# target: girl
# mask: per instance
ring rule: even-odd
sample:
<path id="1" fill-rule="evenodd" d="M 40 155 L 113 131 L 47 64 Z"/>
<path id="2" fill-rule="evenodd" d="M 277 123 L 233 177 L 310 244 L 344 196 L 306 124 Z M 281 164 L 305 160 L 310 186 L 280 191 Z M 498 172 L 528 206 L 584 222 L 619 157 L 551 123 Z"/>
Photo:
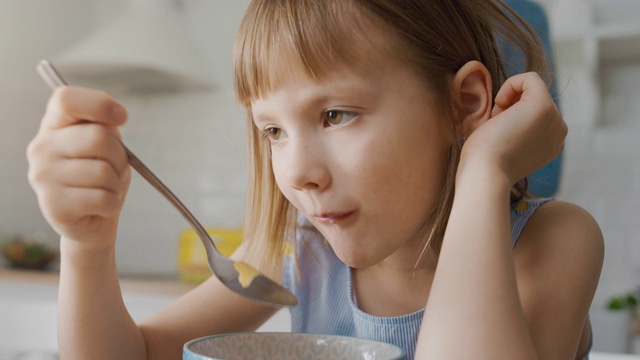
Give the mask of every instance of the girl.
<path id="1" fill-rule="evenodd" d="M 562 202 L 528 198 L 522 179 L 560 153 L 567 129 L 539 73 L 546 73 L 539 43 L 527 26 L 499 0 L 256 0 L 249 6 L 238 33 L 234 61 L 235 86 L 238 98 L 247 109 L 251 165 L 245 242 L 233 257 L 249 262 L 292 290 L 301 303 L 292 310 L 292 331 L 324 332 L 372 338 L 401 345 L 412 359 L 587 359 L 591 334 L 587 314 L 597 284 L 603 256 L 603 237 L 591 216 L 576 206 Z M 61 253 L 59 348 L 64 359 L 177 359 L 185 342 L 204 335 L 254 330 L 278 310 L 240 297 L 227 289 L 214 277 L 139 325 L 131 320 L 122 302 L 114 256 L 118 218 L 131 176 L 124 151 L 111 135 L 127 120 L 124 108 L 104 93 L 68 86 L 53 93 L 39 132 L 29 147 L 30 179 L 45 217 L 61 235 Z M 531 72 L 506 79 L 495 37 L 502 37 L 521 47 Z"/>

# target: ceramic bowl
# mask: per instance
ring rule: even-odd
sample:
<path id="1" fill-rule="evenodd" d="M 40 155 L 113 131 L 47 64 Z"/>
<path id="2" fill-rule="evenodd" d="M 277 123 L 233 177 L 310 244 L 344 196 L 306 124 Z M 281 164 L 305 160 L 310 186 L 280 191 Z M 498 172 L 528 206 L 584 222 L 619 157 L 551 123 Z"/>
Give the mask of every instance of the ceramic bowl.
<path id="1" fill-rule="evenodd" d="M 236 333 L 205 337 L 193 340 L 185 344 L 183 351 L 183 360 L 238 360 L 242 359 L 281 360 L 295 359 L 314 360 L 341 360 L 346 359 L 379 360 L 406 359 L 405 351 L 398 347 L 386 343 L 352 337 L 328 335 L 278 332 L 258 332 L 254 333 Z"/>

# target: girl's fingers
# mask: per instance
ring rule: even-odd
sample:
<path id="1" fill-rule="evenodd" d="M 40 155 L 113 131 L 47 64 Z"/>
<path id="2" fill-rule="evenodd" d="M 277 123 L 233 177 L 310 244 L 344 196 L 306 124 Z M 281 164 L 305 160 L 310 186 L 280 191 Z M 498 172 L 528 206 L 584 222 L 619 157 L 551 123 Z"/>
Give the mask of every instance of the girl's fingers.
<path id="1" fill-rule="evenodd" d="M 115 172 L 111 164 L 101 160 L 79 159 L 74 159 L 61 162 L 56 167 L 49 170 L 49 176 L 59 179 L 59 183 L 64 186 L 72 188 L 90 188 L 99 189 L 111 193 L 119 198 L 122 198 L 126 189 L 126 181 L 129 173 L 120 174 Z"/>
<path id="2" fill-rule="evenodd" d="M 562 151 L 563 141 L 567 132 L 566 125 L 550 95 L 546 84 L 537 73 L 526 73 L 514 76 L 508 79 L 500 89 L 495 98 L 490 120 L 479 127 L 465 143 L 465 147 L 469 146 L 466 153 L 472 154 L 490 150 L 489 155 L 499 164 L 503 164 L 505 172 L 514 183 L 550 161 Z"/>
<path id="3" fill-rule="evenodd" d="M 68 187 L 59 185 L 49 187 L 44 191 L 40 192 L 38 197 L 44 216 L 53 224 L 60 226 L 69 226 L 89 217 L 111 218 L 117 216 L 121 207 L 122 199 L 114 193 L 97 188 L 75 187 Z"/>
<path id="4" fill-rule="evenodd" d="M 522 97 L 539 96 L 548 96 L 547 86 L 537 73 L 530 72 L 516 75 L 507 79 L 496 95 L 492 112 L 491 117 L 494 117 L 522 100 L 526 100 Z"/>
<path id="5" fill-rule="evenodd" d="M 29 180 L 37 194 L 42 210 L 46 213 L 47 219 L 57 224 L 64 224 L 71 225 L 80 219 L 88 216 L 111 217 L 118 213 L 128 186 L 130 171 L 121 175 L 116 173 L 111 165 L 105 161 L 93 159 L 73 159 L 54 162 L 41 161 L 30 168 Z"/>
<path id="6" fill-rule="evenodd" d="M 27 148 L 27 156 L 29 163 L 28 179 L 37 196 L 40 208 L 46 219 L 58 233 L 68 238 L 90 242 L 97 238 L 102 238 L 102 234 L 115 231 L 117 224 L 117 217 L 122 207 L 130 179 L 130 172 L 124 148 L 118 140 L 119 134 L 117 127 L 125 122 L 127 117 L 125 109 L 116 101 L 104 92 L 65 86 L 55 90 L 49 101 L 38 133 Z"/>
<path id="7" fill-rule="evenodd" d="M 113 168 L 116 173 L 121 174 L 128 170 L 129 166 L 125 150 L 121 143 L 116 138 L 117 135 L 111 130 L 101 125 L 93 123 L 84 123 L 57 131 L 56 140 L 60 144 L 56 147 L 60 157 L 71 158 L 98 159 L 109 163 Z"/>
<path id="8" fill-rule="evenodd" d="M 63 86 L 54 90 L 53 94 L 49 100 L 46 113 L 41 124 L 41 127 L 56 129 L 88 121 L 100 123 L 108 127 L 116 127 L 125 123 L 127 118 L 127 113 L 124 107 L 107 94 L 101 91 L 69 86 Z"/>
<path id="9" fill-rule="evenodd" d="M 99 189 L 112 194 L 120 198 L 124 196 L 130 175 L 128 171 L 121 174 L 115 172 L 111 164 L 101 160 L 91 159 L 78 159 L 68 160 L 68 159 L 51 162 L 41 159 L 41 161 L 34 163 L 29 172 L 29 181 L 37 191 L 51 187 L 90 188 Z"/>
<path id="10" fill-rule="evenodd" d="M 32 164 L 55 163 L 62 159 L 71 159 L 78 158 L 103 160 L 111 165 L 116 173 L 122 174 L 129 170 L 125 150 L 115 137 L 113 132 L 102 125 L 94 123 L 84 123 L 52 131 L 41 131 L 39 135 L 31 141 L 27 149 L 27 156 Z"/>

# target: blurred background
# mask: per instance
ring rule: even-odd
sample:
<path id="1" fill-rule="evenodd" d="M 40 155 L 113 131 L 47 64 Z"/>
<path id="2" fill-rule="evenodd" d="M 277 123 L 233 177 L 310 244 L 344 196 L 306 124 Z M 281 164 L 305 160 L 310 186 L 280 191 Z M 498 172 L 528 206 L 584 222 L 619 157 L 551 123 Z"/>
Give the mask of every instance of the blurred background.
<path id="1" fill-rule="evenodd" d="M 5 243 L 19 239 L 56 250 L 58 239 L 39 212 L 36 197 L 28 185 L 25 149 L 37 131 L 50 91 L 34 70 L 39 60 L 50 59 L 70 83 L 107 90 L 128 107 L 130 119 L 122 131 L 126 144 L 212 229 L 242 229 L 246 178 L 244 112 L 235 102 L 231 82 L 231 60 L 234 35 L 248 0 L 111 0 L 107 1 L 47 0 L 2 0 L 0 8 L 0 234 Z M 576 203 L 591 212 L 602 227 L 607 245 L 604 269 L 592 309 L 597 351 L 640 352 L 635 335 L 635 302 L 640 283 L 640 142 L 640 0 L 537 0 L 547 16 L 551 54 L 557 74 L 556 89 L 561 109 L 571 130 L 553 188 L 554 197 Z M 140 281 L 125 291 L 136 318 L 167 302 L 189 287 L 171 285 L 180 274 L 179 257 L 188 225 L 171 206 L 135 173 L 121 222 L 117 252 L 118 267 L 124 280 Z M 4 258 L 0 262 L 0 324 L 0 334 L 12 333 L 7 342 L 0 341 L 0 360 L 12 351 L 32 348 L 55 351 L 55 275 L 58 265 L 55 259 L 43 272 L 17 270 Z M 166 284 L 141 292 L 147 283 Z M 38 314 L 39 321 L 27 316 L 28 312 Z"/>

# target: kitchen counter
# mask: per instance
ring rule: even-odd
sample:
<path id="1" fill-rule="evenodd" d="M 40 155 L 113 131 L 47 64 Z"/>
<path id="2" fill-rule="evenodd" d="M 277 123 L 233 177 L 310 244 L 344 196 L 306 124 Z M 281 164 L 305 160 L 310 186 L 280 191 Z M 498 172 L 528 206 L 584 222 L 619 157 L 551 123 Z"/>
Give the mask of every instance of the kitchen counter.
<path id="1" fill-rule="evenodd" d="M 57 314 L 57 303 L 59 274 L 55 271 L 35 271 L 19 270 L 8 268 L 0 268 L 0 327 L 0 354 L 13 353 L 28 350 L 51 352 L 57 352 L 57 338 L 56 334 Z M 122 291 L 124 301 L 133 319 L 139 321 L 173 301 L 183 294 L 190 290 L 193 286 L 182 283 L 175 279 L 164 277 L 157 278 L 149 277 L 122 277 L 121 282 Z"/>
<path id="2" fill-rule="evenodd" d="M 120 276 L 120 283 L 123 291 L 130 291 L 138 293 L 156 294 L 160 295 L 177 296 L 181 295 L 192 289 L 195 285 L 186 284 L 181 282 L 176 278 L 168 276 Z M 0 268 L 0 281 L 4 281 L 22 283 L 33 285 L 56 286 L 56 288 L 59 281 L 59 273 L 56 271 L 44 271 L 24 270 L 9 268 Z"/>
<path id="3" fill-rule="evenodd" d="M 1 353 L 27 349 L 32 350 L 57 351 L 56 334 L 56 308 L 59 274 L 55 271 L 29 271 L 6 268 L 0 268 L 0 316 L 3 320 L 0 324 L 0 334 L 4 334 L 0 341 L 0 360 L 4 359 Z M 135 277 L 123 276 L 120 281 L 125 302 L 134 319 L 139 320 L 149 315 L 193 288 L 193 285 L 185 284 L 172 277 L 139 276 Z M 258 331 L 289 331 L 290 316 L 287 310 L 283 309 L 261 327 Z M 595 352 L 591 354 L 590 360 L 640 360 L 640 355 L 609 354 Z"/>
<path id="4" fill-rule="evenodd" d="M 27 350 L 51 353 L 57 352 L 56 326 L 57 322 L 57 302 L 59 275 L 56 271 L 27 271 L 0 267 L 0 328 L 0 360 L 8 359 L 2 354 L 12 354 Z M 193 288 L 193 285 L 185 284 L 172 277 L 132 276 L 122 276 L 120 280 L 124 301 L 130 314 L 135 321 L 140 321 L 173 301 Z M 287 309 L 281 309 L 257 331 L 290 331 L 290 315 Z"/>
<path id="5" fill-rule="evenodd" d="M 607 353 L 603 353 L 593 352 L 590 356 L 590 360 L 640 360 L 640 355 L 615 354 Z"/>

